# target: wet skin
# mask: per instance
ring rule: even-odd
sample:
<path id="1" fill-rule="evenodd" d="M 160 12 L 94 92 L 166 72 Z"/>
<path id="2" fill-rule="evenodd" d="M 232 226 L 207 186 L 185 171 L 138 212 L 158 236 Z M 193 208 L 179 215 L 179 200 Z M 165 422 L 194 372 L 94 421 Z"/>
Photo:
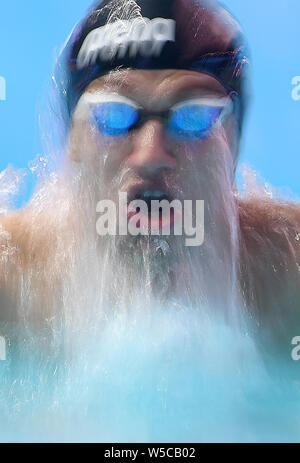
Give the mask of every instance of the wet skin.
<path id="1" fill-rule="evenodd" d="M 94 169 L 102 168 L 102 175 L 108 197 L 116 200 L 119 190 L 134 196 L 135 189 L 160 188 L 173 200 L 178 194 L 180 199 L 204 199 L 214 187 L 212 174 L 216 169 L 229 176 L 230 193 L 235 199 L 239 215 L 240 237 L 240 280 L 246 308 L 251 306 L 259 323 L 275 325 L 278 313 L 284 318 L 286 327 L 294 326 L 299 323 L 300 297 L 300 241 L 296 239 L 300 229 L 300 205 L 283 203 L 265 198 L 254 198 L 242 201 L 235 197 L 234 174 L 239 148 L 238 124 L 233 113 L 228 116 L 221 127 L 217 127 L 207 138 L 186 144 L 169 136 L 161 120 L 151 119 L 122 139 L 104 137 L 96 130 L 91 130 L 90 121 L 78 116 L 79 104 L 74 115 L 70 136 L 70 157 L 74 163 L 84 163 Z M 104 92 L 115 92 L 131 99 L 149 111 L 162 111 L 187 98 L 207 96 L 224 97 L 226 92 L 220 83 L 210 76 L 190 71 L 167 70 L 159 71 L 131 71 L 114 72 L 92 82 L 85 92 L 91 93 Z M 52 258 L 47 251 L 49 236 L 38 234 L 42 227 L 32 228 L 29 212 L 19 212 L 2 220 L 3 229 L 10 233 L 10 243 L 19 248 L 18 268 L 29 266 L 39 267 Z M 14 272 L 14 261 L 1 271 L 5 297 L 15 291 L 13 279 L 7 278 L 7 272 Z M 40 288 L 40 299 L 49 305 L 46 277 L 39 273 L 37 284 Z M 109 155 L 102 162 L 99 155 L 104 148 Z M 199 174 L 198 189 L 195 188 L 195 173 Z M 63 239 L 57 231 L 55 240 Z M 2 313 L 8 313 L 2 302 Z M 8 245 L 4 238 L 2 250 Z M 284 328 L 283 338 L 289 335 Z M 30 236 L 31 246 L 27 245 Z"/>
<path id="2" fill-rule="evenodd" d="M 159 182 L 163 176 L 176 177 L 186 189 L 190 173 L 187 167 L 187 149 L 197 149 L 197 155 L 193 160 L 193 164 L 196 169 L 209 168 L 210 163 L 216 162 L 210 156 L 212 150 L 217 150 L 232 159 L 237 157 L 238 147 L 237 124 L 233 115 L 229 116 L 225 122 L 226 143 L 222 142 L 215 136 L 210 136 L 200 141 L 192 141 L 188 143 L 177 140 L 168 135 L 162 122 L 158 120 L 150 120 L 124 138 L 104 137 L 97 131 L 91 132 L 89 119 L 77 121 L 75 113 L 71 137 L 71 156 L 74 160 L 92 163 L 97 161 L 99 156 L 99 147 L 105 146 L 109 152 L 105 165 L 105 173 L 104 178 L 108 185 L 112 182 L 120 167 L 128 171 L 142 182 Z M 157 112 L 167 110 L 177 103 L 190 98 L 208 97 L 223 98 L 227 93 L 218 81 L 210 76 L 196 72 L 180 70 L 152 71 L 132 71 L 116 72 L 96 80 L 88 87 L 86 93 L 95 93 L 99 92 L 116 93 L 129 98 L 147 110 Z M 89 135 L 89 146 L 82 147 L 82 137 L 86 131 Z"/>

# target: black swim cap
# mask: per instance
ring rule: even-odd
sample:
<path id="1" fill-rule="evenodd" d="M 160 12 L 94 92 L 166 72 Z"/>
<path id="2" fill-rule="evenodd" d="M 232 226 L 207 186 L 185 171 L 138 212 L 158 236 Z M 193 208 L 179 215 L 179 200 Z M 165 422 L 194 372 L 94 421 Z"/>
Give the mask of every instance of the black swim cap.
<path id="1" fill-rule="evenodd" d="M 245 41 L 240 26 L 225 8 L 213 0 L 104 0 L 97 3 L 79 25 L 74 29 L 65 46 L 61 57 L 64 62 L 64 78 L 60 79 L 67 101 L 68 116 L 70 117 L 80 97 L 88 85 L 95 79 L 113 70 L 125 68 L 142 69 L 184 69 L 197 71 L 209 74 L 216 78 L 228 92 L 235 92 L 237 96 L 236 115 L 241 129 L 245 110 L 247 88 L 245 84 L 249 63 Z"/>

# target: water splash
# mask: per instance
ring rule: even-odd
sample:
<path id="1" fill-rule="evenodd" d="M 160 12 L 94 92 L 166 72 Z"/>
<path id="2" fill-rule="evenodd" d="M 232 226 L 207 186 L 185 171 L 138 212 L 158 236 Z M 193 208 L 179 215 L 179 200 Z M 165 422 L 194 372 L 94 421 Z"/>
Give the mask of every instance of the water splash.
<path id="1" fill-rule="evenodd" d="M 15 169 L 11 166 L 9 166 L 0 173 L 0 189 L 1 193 L 0 198 L 0 216 L 6 215 L 11 211 L 16 208 L 16 206 L 20 200 L 22 193 L 27 173 L 25 169 Z"/>
<path id="2" fill-rule="evenodd" d="M 252 319 L 244 317 L 238 327 L 228 322 L 210 307 L 187 305 L 174 300 L 163 306 L 147 297 L 147 286 L 151 293 L 151 281 L 146 282 L 140 300 L 132 300 L 125 311 L 119 271 L 112 266 L 119 288 L 119 297 L 115 303 L 118 309 L 114 311 L 103 309 L 103 283 L 97 273 L 95 261 L 84 254 L 89 268 L 77 267 L 78 262 L 73 258 L 69 263 L 69 276 L 63 290 L 63 323 L 56 313 L 38 332 L 20 318 L 17 323 L 0 323 L 0 332 L 8 341 L 8 360 L 0 363 L 1 384 L 0 403 L 1 417 L 0 442 L 79 442 L 83 441 L 120 442 L 254 442 L 299 441 L 300 434 L 299 403 L 300 390 L 294 363 L 290 359 L 283 361 L 275 355 L 273 359 L 257 346 Z M 54 215 L 56 222 L 67 216 L 59 176 L 57 175 L 37 190 L 29 207 L 38 215 L 59 197 L 61 204 Z M 2 198 L 8 198 L 15 190 L 4 182 Z M 153 244 L 168 253 L 167 243 L 157 242 Z M 84 253 L 94 253 L 96 248 L 86 247 Z M 19 177 L 10 170 L 11 181 Z M 96 291 L 97 281 L 102 291 L 101 295 Z M 82 286 L 83 275 L 89 277 Z M 23 291 L 31 287 L 25 282 Z M 68 253 L 68 248 L 63 248 L 62 252 Z M 244 312 L 240 306 L 237 311 Z"/>
<path id="3" fill-rule="evenodd" d="M 194 314 L 182 310 L 169 312 L 145 320 L 137 316 L 133 321 L 122 317 L 107 325 L 100 338 L 81 335 L 77 336 L 71 360 L 58 364 L 38 353 L 39 342 L 22 345 L 22 355 L 17 365 L 11 360 L 11 367 L 0 365 L 2 375 L 1 416 L 0 441 L 42 441 L 77 442 L 86 441 L 115 442 L 233 442 L 293 441 L 299 439 L 299 384 L 293 383 L 287 375 L 283 378 L 273 370 L 273 376 L 267 373 L 250 336 L 244 333 L 238 335 L 221 323 L 200 319 Z"/>
<path id="4" fill-rule="evenodd" d="M 18 224 L 15 228 L 6 222 L 0 230 L 0 260 L 4 275 L 6 293 L 0 302 L 9 307 L 7 320 L 1 314 L 0 333 L 7 340 L 7 361 L 0 363 L 0 442 L 67 442 L 95 441 L 102 442 L 231 442 L 300 441 L 298 365 L 292 361 L 287 347 L 283 355 L 261 341 L 264 334 L 257 335 L 258 321 L 245 305 L 238 283 L 239 255 L 239 221 L 236 199 L 232 193 L 232 169 L 229 152 L 204 152 L 200 181 L 194 161 L 198 154 L 186 149 L 187 168 L 194 176 L 187 176 L 184 186 L 178 182 L 176 194 L 206 199 L 207 232 L 204 247 L 193 252 L 183 248 L 180 240 L 157 239 L 151 240 L 104 239 L 100 243 L 96 233 L 96 203 L 112 189 L 125 181 L 128 173 L 122 169 L 108 186 L 104 173 L 110 147 L 100 144 L 92 130 L 80 131 L 76 144 L 77 153 L 68 156 L 74 132 L 69 133 L 70 126 L 65 113 L 58 109 L 66 97 L 63 76 L 58 73 L 53 81 L 50 110 L 43 112 L 43 153 L 29 167 L 39 181 L 30 203 L 18 214 L 11 214 Z M 10 168 L 0 176 L 0 212 L 7 217 L 14 209 L 13 203 L 23 174 Z M 251 172 L 241 197 L 274 197 L 274 190 L 268 185 L 260 186 Z M 135 17 L 141 14 L 132 0 L 130 14 Z M 221 130 L 217 141 L 221 147 L 226 136 Z M 166 178 L 165 183 L 171 188 L 175 179 Z M 80 154 L 88 163 L 80 162 Z"/>

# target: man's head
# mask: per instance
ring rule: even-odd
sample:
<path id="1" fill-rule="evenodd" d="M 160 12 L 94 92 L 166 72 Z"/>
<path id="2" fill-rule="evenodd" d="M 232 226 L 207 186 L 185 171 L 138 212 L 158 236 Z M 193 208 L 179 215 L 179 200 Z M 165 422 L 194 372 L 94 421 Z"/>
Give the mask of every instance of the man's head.
<path id="1" fill-rule="evenodd" d="M 63 55 L 66 60 L 65 91 L 71 126 L 70 147 L 71 159 L 78 162 L 87 170 L 86 187 L 97 202 L 103 198 L 116 200 L 120 192 L 127 192 L 129 199 L 205 200 L 206 234 L 205 246 L 191 254 L 202 260 L 202 274 L 206 273 L 206 283 L 210 281 L 222 259 L 231 267 L 234 211 L 232 185 L 245 106 L 244 78 L 248 62 L 240 28 L 227 12 L 214 2 L 206 0 L 143 0 L 111 0 L 102 2 L 93 9 L 71 36 Z M 175 253 L 169 252 L 174 264 L 174 255 L 185 254 L 188 260 L 192 257 L 181 247 L 182 240 L 166 240 Z M 228 279 L 232 273 L 227 271 Z"/>
<path id="2" fill-rule="evenodd" d="M 214 76 L 224 87 L 228 93 L 235 91 L 238 95 L 237 116 L 241 127 L 246 101 L 245 77 L 248 69 L 248 59 L 245 41 L 240 27 L 230 14 L 214 0 L 132 0 L 102 0 L 95 5 L 84 20 L 76 27 L 69 39 L 64 50 L 64 58 L 67 62 L 65 87 L 68 109 L 71 114 L 80 96 L 90 82 L 112 70 L 131 68 L 136 69 L 178 69 L 193 70 Z"/>
<path id="3" fill-rule="evenodd" d="M 163 152 L 166 148 L 171 157 L 174 150 L 178 153 L 184 147 L 189 151 L 195 149 L 202 160 L 199 166 L 203 174 L 215 157 L 205 159 L 203 153 L 218 150 L 231 152 L 232 164 L 236 164 L 246 101 L 245 77 L 248 65 L 245 45 L 241 30 L 238 24 L 223 7 L 211 0 L 104 0 L 95 6 L 73 32 L 68 41 L 63 53 L 66 64 L 65 81 L 62 82 L 70 120 L 73 127 L 71 152 L 74 160 L 88 161 L 89 151 L 96 151 L 94 158 L 98 158 L 99 145 L 93 149 L 93 142 L 98 140 L 112 152 L 118 147 L 118 155 L 114 161 L 119 167 L 121 162 L 133 166 L 132 158 L 127 159 L 132 150 L 136 153 L 138 149 L 129 146 L 129 140 L 142 141 L 146 130 L 149 142 L 149 126 L 152 130 L 151 145 L 156 157 L 155 163 L 157 171 L 151 176 L 159 180 L 159 165 L 166 163 L 175 170 L 175 160 L 167 159 Z M 162 124 L 162 118 L 148 117 L 144 122 L 132 127 L 128 137 L 106 136 L 101 128 L 87 141 L 83 150 L 80 143 L 91 124 L 92 118 L 88 111 L 84 112 L 87 124 L 83 125 L 82 110 L 79 118 L 78 102 L 83 103 L 84 96 L 92 94 L 113 93 L 126 97 L 149 113 L 167 112 L 188 99 L 198 100 L 198 104 L 211 105 L 210 110 L 194 111 L 191 117 L 200 119 L 196 128 L 201 128 L 201 119 L 207 131 L 206 136 L 190 139 L 168 137 L 167 124 Z M 226 101 L 232 104 L 228 115 L 221 118 L 214 107 L 217 100 Z M 214 137 L 225 127 L 226 142 L 223 147 L 216 147 Z M 108 164 L 113 161 L 115 156 L 109 155 Z M 144 171 L 150 172 L 145 159 Z M 108 172 L 107 180 L 112 181 Z M 160 140 L 156 135 L 160 131 Z"/>

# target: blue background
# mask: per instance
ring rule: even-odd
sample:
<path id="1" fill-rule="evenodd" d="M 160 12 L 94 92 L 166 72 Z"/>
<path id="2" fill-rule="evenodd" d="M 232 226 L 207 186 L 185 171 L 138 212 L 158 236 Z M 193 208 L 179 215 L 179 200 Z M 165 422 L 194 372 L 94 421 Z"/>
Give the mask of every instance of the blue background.
<path id="1" fill-rule="evenodd" d="M 243 26 L 251 48 L 253 68 L 253 99 L 246 127 L 241 158 L 259 172 L 265 180 L 277 187 L 289 188 L 295 195 L 300 196 L 299 168 L 300 132 L 300 100 L 296 101 L 292 99 L 292 78 L 300 75 L 300 42 L 299 38 L 300 0 L 226 0 L 222 3 L 227 5 Z M 6 79 L 6 101 L 0 101 L 0 171 L 6 168 L 9 163 L 17 167 L 24 167 L 41 152 L 38 124 L 39 102 L 44 94 L 56 54 L 74 25 L 82 16 L 91 3 L 90 0 L 51 0 L 44 2 L 37 0 L 21 0 L 9 1 L 3 0 L 1 4 L 0 27 L 0 75 Z"/>

